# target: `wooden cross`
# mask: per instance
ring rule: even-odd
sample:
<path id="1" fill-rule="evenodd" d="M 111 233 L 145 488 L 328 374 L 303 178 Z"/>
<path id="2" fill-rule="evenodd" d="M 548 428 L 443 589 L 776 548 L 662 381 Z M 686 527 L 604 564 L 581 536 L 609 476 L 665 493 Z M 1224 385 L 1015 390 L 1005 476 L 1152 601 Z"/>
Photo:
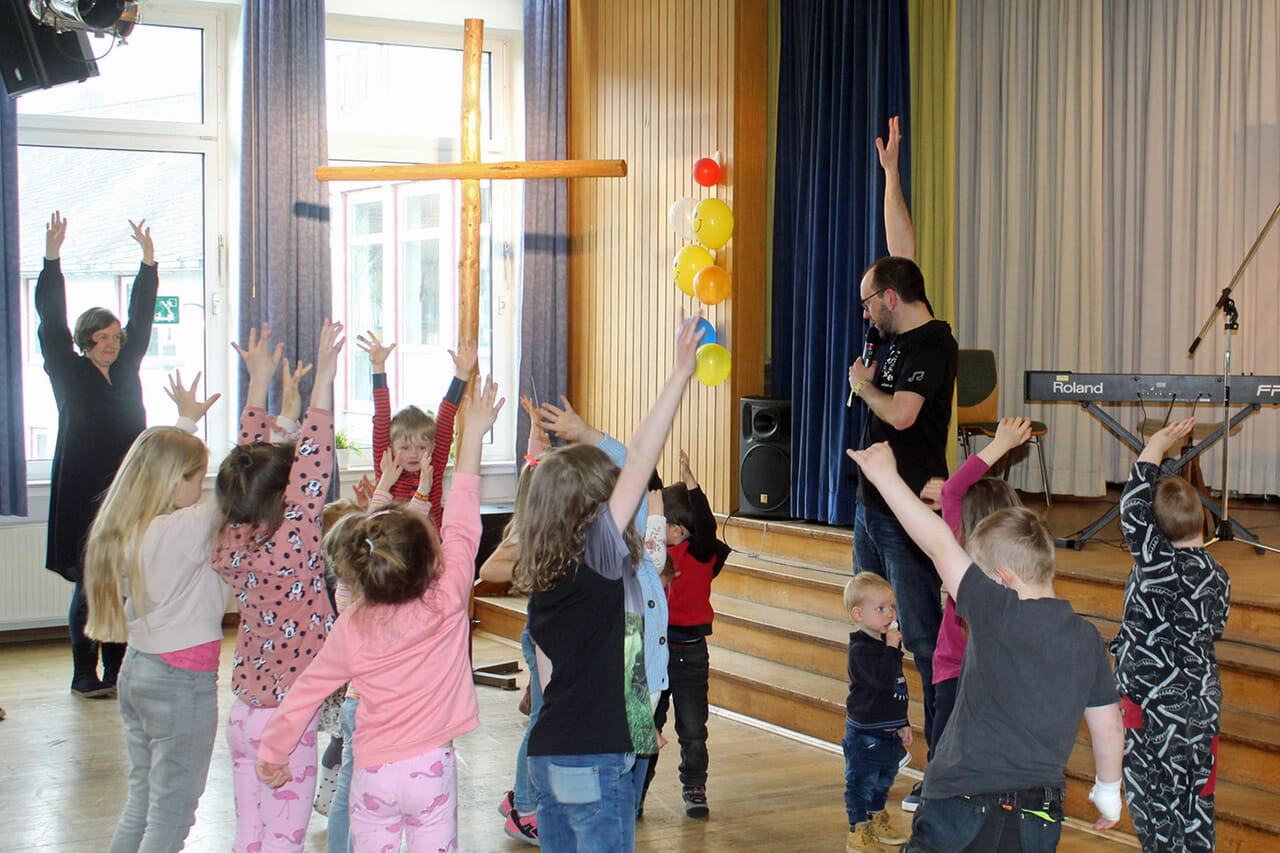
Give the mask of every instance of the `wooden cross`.
<path id="1" fill-rule="evenodd" d="M 624 160 L 518 161 L 484 163 L 480 162 L 480 85 L 483 33 L 483 20 L 465 19 L 464 29 L 461 163 L 370 166 L 366 167 L 318 167 L 315 174 L 318 181 L 417 180 L 453 179 L 462 181 L 461 228 L 459 271 L 459 318 L 458 341 L 478 341 L 479 309 L 479 258 L 481 214 L 479 181 L 483 179 L 544 179 L 549 178 L 626 177 L 627 169 Z"/>
<path id="2" fill-rule="evenodd" d="M 626 177 L 626 162 L 621 160 L 535 161 L 484 163 L 480 162 L 480 85 L 483 33 L 483 20 L 466 18 L 464 28 L 461 163 L 355 167 L 318 167 L 315 174 L 318 181 L 419 180 L 454 179 L 462 182 L 459 276 L 459 317 L 458 340 L 475 343 L 478 339 L 479 313 L 479 259 L 481 212 L 479 181 L 483 179 L 527 179 L 605 177 Z M 473 678 L 478 683 L 515 690 L 518 661 L 505 661 L 473 669 Z M 459 412 L 459 430 L 463 415 Z"/>

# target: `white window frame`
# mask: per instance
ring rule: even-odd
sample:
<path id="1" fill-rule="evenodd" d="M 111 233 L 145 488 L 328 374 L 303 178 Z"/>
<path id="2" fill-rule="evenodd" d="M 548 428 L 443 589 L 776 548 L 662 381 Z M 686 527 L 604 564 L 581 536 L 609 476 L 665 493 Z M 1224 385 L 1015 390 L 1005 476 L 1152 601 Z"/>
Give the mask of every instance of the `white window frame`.
<path id="1" fill-rule="evenodd" d="M 228 202 L 227 197 L 228 152 L 232 142 L 227 138 L 226 68 L 229 51 L 226 12 L 185 7 L 170 7 L 149 1 L 143 8 L 142 24 L 191 28 L 203 30 L 203 119 L 201 123 L 18 114 L 18 146 L 28 146 L 189 153 L 203 154 L 204 264 L 206 319 L 202 388 L 225 389 L 236 376 L 229 371 L 229 361 L 221 355 L 229 349 L 230 318 L 227 311 L 227 264 L 225 252 Z M 234 441 L 235 417 L 212 417 L 207 420 L 208 444 L 215 449 L 229 447 Z M 28 460 L 27 479 L 32 484 L 47 482 L 50 476 L 51 460 Z M 152 423 L 165 423 L 163 413 L 149 412 L 148 417 Z M 23 211 L 23 217 L 43 215 L 38 211 Z M 143 29 L 130 36 L 135 40 L 146 36 Z M 104 43 L 90 38 L 92 47 Z M 128 50 L 127 44 L 113 49 Z"/>
<path id="2" fill-rule="evenodd" d="M 492 323 L 491 338 L 495 345 L 494 377 L 507 401 L 482 456 L 486 467 L 511 469 L 516 457 L 514 445 L 518 404 L 517 364 L 519 360 L 518 311 L 520 241 L 523 224 L 523 195 L 518 182 L 505 182 L 518 189 L 504 194 L 503 203 L 491 205 L 491 233 L 502 236 L 493 243 L 491 279 Z M 515 68 L 519 52 L 511 38 L 486 32 L 484 51 L 490 55 L 490 101 L 488 121 L 493 136 L 481 140 L 481 160 L 520 159 L 523 155 L 523 116 L 517 112 L 512 93 L 517 91 L 519 69 Z M 327 39 L 462 50 L 462 32 L 400 22 L 385 25 L 329 16 L 326 35 Z M 330 161 L 385 163 L 422 163 L 425 149 L 421 138 L 331 131 L 328 140 Z M 401 400 L 393 391 L 392 408 L 411 402 L 434 409 L 446 389 L 426 389 L 409 400 Z M 335 249 L 332 266 L 335 282 L 335 313 L 346 286 L 343 254 Z M 346 233 L 341 211 L 333 211 L 331 223 L 336 239 Z M 389 194 L 392 214 L 398 211 L 394 194 Z M 398 258 L 384 257 L 384 265 L 398 263 Z M 498 342 L 508 342 L 506 353 L 499 352 Z M 455 333 L 444 330 L 445 341 L 450 341 Z M 351 336 L 364 330 L 348 329 Z M 365 455 L 363 465 L 373 464 Z M 340 380 L 348 388 L 351 379 Z"/>

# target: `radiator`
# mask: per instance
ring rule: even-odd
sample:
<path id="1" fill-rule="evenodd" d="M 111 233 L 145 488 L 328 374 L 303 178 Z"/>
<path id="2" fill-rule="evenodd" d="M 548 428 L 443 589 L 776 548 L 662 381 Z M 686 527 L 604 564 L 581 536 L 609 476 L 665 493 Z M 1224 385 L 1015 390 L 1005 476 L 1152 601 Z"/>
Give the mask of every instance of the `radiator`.
<path id="1" fill-rule="evenodd" d="M 46 627 L 66 624 L 68 607 L 74 587 L 59 576 L 45 569 L 46 524 L 17 524 L 0 526 L 0 631 Z"/>

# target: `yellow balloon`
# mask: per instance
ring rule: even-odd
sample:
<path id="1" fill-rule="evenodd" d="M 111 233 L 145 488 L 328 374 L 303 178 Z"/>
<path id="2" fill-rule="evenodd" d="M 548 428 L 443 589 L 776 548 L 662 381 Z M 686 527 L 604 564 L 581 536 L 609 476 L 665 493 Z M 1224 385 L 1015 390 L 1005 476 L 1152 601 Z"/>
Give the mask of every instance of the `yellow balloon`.
<path id="1" fill-rule="evenodd" d="M 734 224 L 734 218 L 730 207 L 723 201 L 717 198 L 706 198 L 697 204 L 694 211 L 693 228 L 698 242 L 711 249 L 720 249 L 726 244 L 732 235 Z"/>
<path id="2" fill-rule="evenodd" d="M 695 275 L 693 281 L 694 294 L 702 302 L 707 305 L 717 304 L 729 297 L 731 290 L 731 283 L 729 274 L 719 266 L 708 266 L 698 271 Z"/>
<path id="3" fill-rule="evenodd" d="M 718 344 L 704 344 L 698 348 L 696 355 L 695 377 L 703 384 L 709 386 L 715 386 L 724 382 L 730 374 L 731 368 L 731 357 L 729 352 L 722 346 Z"/>
<path id="4" fill-rule="evenodd" d="M 673 261 L 673 273 L 676 284 L 687 295 L 694 296 L 693 280 L 697 272 L 705 267 L 714 265 L 714 258 L 708 250 L 699 245 L 687 245 L 678 251 Z"/>

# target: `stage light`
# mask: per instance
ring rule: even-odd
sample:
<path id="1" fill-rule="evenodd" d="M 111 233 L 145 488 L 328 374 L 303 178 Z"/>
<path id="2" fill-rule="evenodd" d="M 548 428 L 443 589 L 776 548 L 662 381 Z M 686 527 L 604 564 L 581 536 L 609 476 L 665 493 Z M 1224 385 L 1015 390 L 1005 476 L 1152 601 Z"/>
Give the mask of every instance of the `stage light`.
<path id="1" fill-rule="evenodd" d="M 42 23 L 59 31 L 79 30 L 102 35 L 110 35 L 123 41 L 131 32 L 138 20 L 137 0 L 30 0 L 29 7 L 31 14 Z"/>

